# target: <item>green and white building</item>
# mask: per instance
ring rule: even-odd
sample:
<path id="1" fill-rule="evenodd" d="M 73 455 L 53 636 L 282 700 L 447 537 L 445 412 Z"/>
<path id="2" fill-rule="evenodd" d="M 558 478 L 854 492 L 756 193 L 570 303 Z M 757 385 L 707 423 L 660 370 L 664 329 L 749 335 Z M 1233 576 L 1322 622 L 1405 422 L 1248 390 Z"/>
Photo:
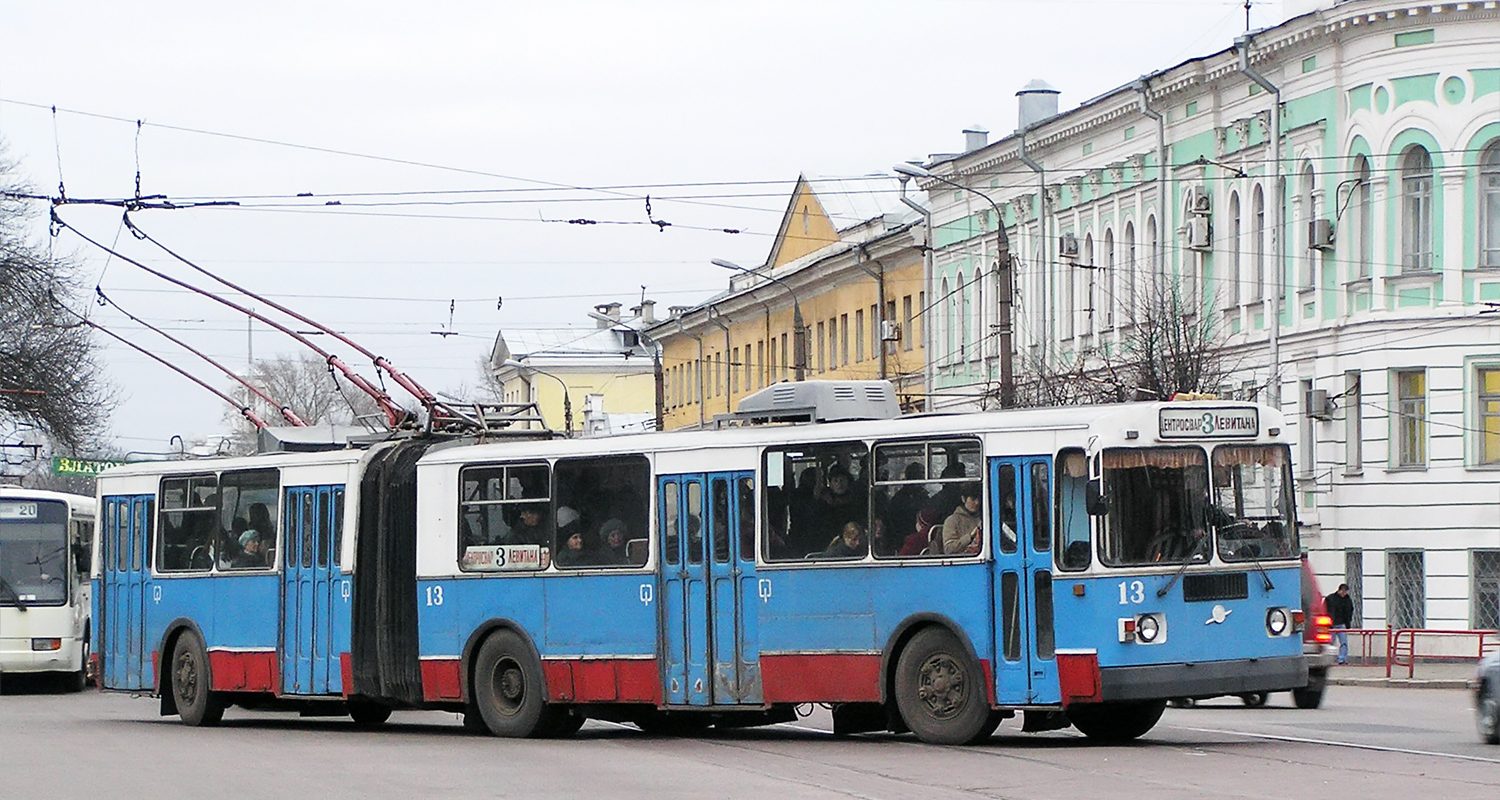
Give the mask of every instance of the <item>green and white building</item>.
<path id="1" fill-rule="evenodd" d="M 1146 76 L 1059 114 L 1056 89 L 1035 82 L 1021 92 L 1021 131 L 990 143 L 982 130 L 966 131 L 966 152 L 934 157 L 927 169 L 986 195 L 1000 206 L 1016 261 L 1014 323 L 1017 377 L 1117 345 L 1157 286 L 1173 287 L 1191 300 L 1188 312 L 1212 320 L 1243 368 L 1222 390 L 1278 404 L 1296 423 L 1297 496 L 1304 543 L 1324 584 L 1350 583 L 1365 627 L 1494 628 L 1500 625 L 1500 2 L 1349 1 L 1299 4 L 1298 15 L 1216 52 Z M 995 406 L 998 383 L 996 233 L 988 201 L 924 178 L 933 214 L 930 329 L 932 408 Z M 1279 117 L 1279 148 L 1271 125 Z"/>

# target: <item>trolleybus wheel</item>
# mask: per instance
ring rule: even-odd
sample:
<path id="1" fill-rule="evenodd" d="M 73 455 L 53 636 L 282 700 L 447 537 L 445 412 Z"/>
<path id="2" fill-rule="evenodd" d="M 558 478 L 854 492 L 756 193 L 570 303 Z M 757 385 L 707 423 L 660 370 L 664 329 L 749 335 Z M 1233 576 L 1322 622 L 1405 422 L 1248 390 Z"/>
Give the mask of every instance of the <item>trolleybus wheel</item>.
<path id="1" fill-rule="evenodd" d="M 1252 692 L 1240 695 L 1240 698 L 1246 707 L 1255 708 L 1263 707 L 1267 704 L 1268 698 L 1268 693 L 1264 692 Z"/>
<path id="2" fill-rule="evenodd" d="M 480 648 L 475 664 L 473 698 L 485 725 L 493 735 L 518 738 L 541 735 L 547 709 L 543 693 L 544 682 L 541 670 L 524 641 L 512 631 L 500 630 L 488 637 Z"/>
<path id="3" fill-rule="evenodd" d="M 1315 689 L 1310 686 L 1306 688 L 1291 690 L 1295 706 L 1300 709 L 1310 710 L 1319 708 L 1324 695 L 1324 689 L 1320 687 Z"/>
<path id="4" fill-rule="evenodd" d="M 216 726 L 222 718 L 225 708 L 223 701 L 211 691 L 211 676 L 208 658 L 202 644 L 193 632 L 182 633 L 175 644 L 171 661 L 171 689 L 177 710 L 182 721 L 191 726 Z"/>
<path id="5" fill-rule="evenodd" d="M 1000 720 L 991 718 L 982 672 L 973 662 L 963 644 L 949 630 L 929 628 L 918 632 L 907 644 L 897 660 L 895 686 L 897 708 L 907 727 L 923 741 L 936 744 L 966 744 L 978 741 L 993 733 Z"/>
<path id="6" fill-rule="evenodd" d="M 574 709 L 560 708 L 549 708 L 544 715 L 544 720 L 539 728 L 538 735 L 545 738 L 567 738 L 572 736 L 580 730 L 586 720 L 586 716 Z"/>
<path id="7" fill-rule="evenodd" d="M 1166 705 L 1165 701 L 1144 701 L 1091 704 L 1077 704 L 1070 706 L 1066 712 L 1070 721 L 1084 734 L 1091 739 L 1104 742 L 1123 742 L 1133 740 L 1145 734 L 1158 722 L 1164 711 Z"/>
<path id="8" fill-rule="evenodd" d="M 376 727 L 387 721 L 391 715 L 392 709 L 387 706 L 365 700 L 351 700 L 348 704 L 348 713 L 355 724 L 361 727 Z"/>
<path id="9" fill-rule="evenodd" d="M 1500 686 L 1496 686 L 1492 681 L 1486 680 L 1481 685 L 1476 697 L 1476 725 L 1481 741 L 1487 744 L 1500 744 Z"/>

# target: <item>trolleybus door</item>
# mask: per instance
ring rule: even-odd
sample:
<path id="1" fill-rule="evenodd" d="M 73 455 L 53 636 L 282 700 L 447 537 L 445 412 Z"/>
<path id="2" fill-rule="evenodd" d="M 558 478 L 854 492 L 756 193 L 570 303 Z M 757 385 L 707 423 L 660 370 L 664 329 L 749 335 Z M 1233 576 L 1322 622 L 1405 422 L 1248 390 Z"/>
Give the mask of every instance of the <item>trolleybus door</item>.
<path id="1" fill-rule="evenodd" d="M 668 705 L 723 705 L 760 702 L 759 660 L 756 639 L 756 584 L 753 543 L 741 540 L 742 520 L 750 526 L 745 534 L 753 536 L 754 490 L 750 472 L 663 476 L 659 482 L 659 510 L 662 535 L 661 584 L 662 641 L 665 696 Z"/>
<path id="2" fill-rule="evenodd" d="M 709 612 L 711 616 L 713 681 L 712 700 L 714 704 L 761 703 L 757 634 L 757 585 L 753 537 L 755 513 L 754 481 L 751 472 L 737 473 L 716 473 L 709 475 L 710 509 L 706 539 L 712 543 L 709 570 L 711 587 Z"/>
<path id="3" fill-rule="evenodd" d="M 991 524 L 996 574 L 994 585 L 997 620 L 995 665 L 996 699 L 1004 705 L 1049 704 L 1061 701 L 1055 661 L 1055 639 L 1052 608 L 1050 459 L 1045 457 L 991 459 Z"/>
<path id="4" fill-rule="evenodd" d="M 145 640 L 146 606 L 150 548 L 150 534 L 154 496 L 106 497 L 103 566 L 104 609 L 104 682 L 107 687 L 121 689 L 147 689 L 153 677 L 147 670 L 149 648 Z"/>
<path id="5" fill-rule="evenodd" d="M 334 547 L 340 521 L 336 517 L 335 493 L 343 487 L 320 486 L 286 488 L 285 515 L 283 614 L 281 652 L 282 692 L 288 694 L 319 694 L 338 693 L 341 679 L 332 648 L 334 593 L 341 584 L 336 578 Z"/>

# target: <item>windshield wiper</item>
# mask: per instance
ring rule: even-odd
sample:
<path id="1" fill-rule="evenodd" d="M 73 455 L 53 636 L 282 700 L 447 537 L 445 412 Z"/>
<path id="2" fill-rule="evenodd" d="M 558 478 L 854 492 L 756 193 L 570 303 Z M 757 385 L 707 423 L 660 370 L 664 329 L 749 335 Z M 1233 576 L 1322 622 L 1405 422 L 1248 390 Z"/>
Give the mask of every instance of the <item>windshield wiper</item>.
<path id="1" fill-rule="evenodd" d="M 1258 558 L 1252 558 L 1251 561 L 1261 574 L 1264 582 L 1264 589 L 1268 592 L 1274 589 L 1275 587 L 1270 577 L 1268 572 Z"/>
<path id="2" fill-rule="evenodd" d="M 1199 562 L 1195 560 L 1201 553 L 1209 539 L 1206 536 L 1196 542 L 1193 549 L 1169 581 L 1155 593 L 1158 598 L 1165 597 L 1181 578 L 1189 566 Z"/>
<path id="3" fill-rule="evenodd" d="M 17 608 L 20 612 L 25 612 L 28 607 L 24 602 L 17 591 L 7 582 L 3 576 L 0 576 L 0 591 L 12 598 Z"/>

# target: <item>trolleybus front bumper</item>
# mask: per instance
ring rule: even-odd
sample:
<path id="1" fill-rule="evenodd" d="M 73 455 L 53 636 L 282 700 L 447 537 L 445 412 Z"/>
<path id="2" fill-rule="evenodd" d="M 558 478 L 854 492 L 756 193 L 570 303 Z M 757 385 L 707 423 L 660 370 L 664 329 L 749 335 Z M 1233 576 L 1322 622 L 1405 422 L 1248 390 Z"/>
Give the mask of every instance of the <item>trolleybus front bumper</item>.
<path id="1" fill-rule="evenodd" d="M 1101 668 L 1100 673 L 1100 699 L 1104 702 L 1208 697 L 1255 692 L 1271 692 L 1302 688 L 1308 684 L 1308 665 L 1304 655 L 1256 659 Z"/>

